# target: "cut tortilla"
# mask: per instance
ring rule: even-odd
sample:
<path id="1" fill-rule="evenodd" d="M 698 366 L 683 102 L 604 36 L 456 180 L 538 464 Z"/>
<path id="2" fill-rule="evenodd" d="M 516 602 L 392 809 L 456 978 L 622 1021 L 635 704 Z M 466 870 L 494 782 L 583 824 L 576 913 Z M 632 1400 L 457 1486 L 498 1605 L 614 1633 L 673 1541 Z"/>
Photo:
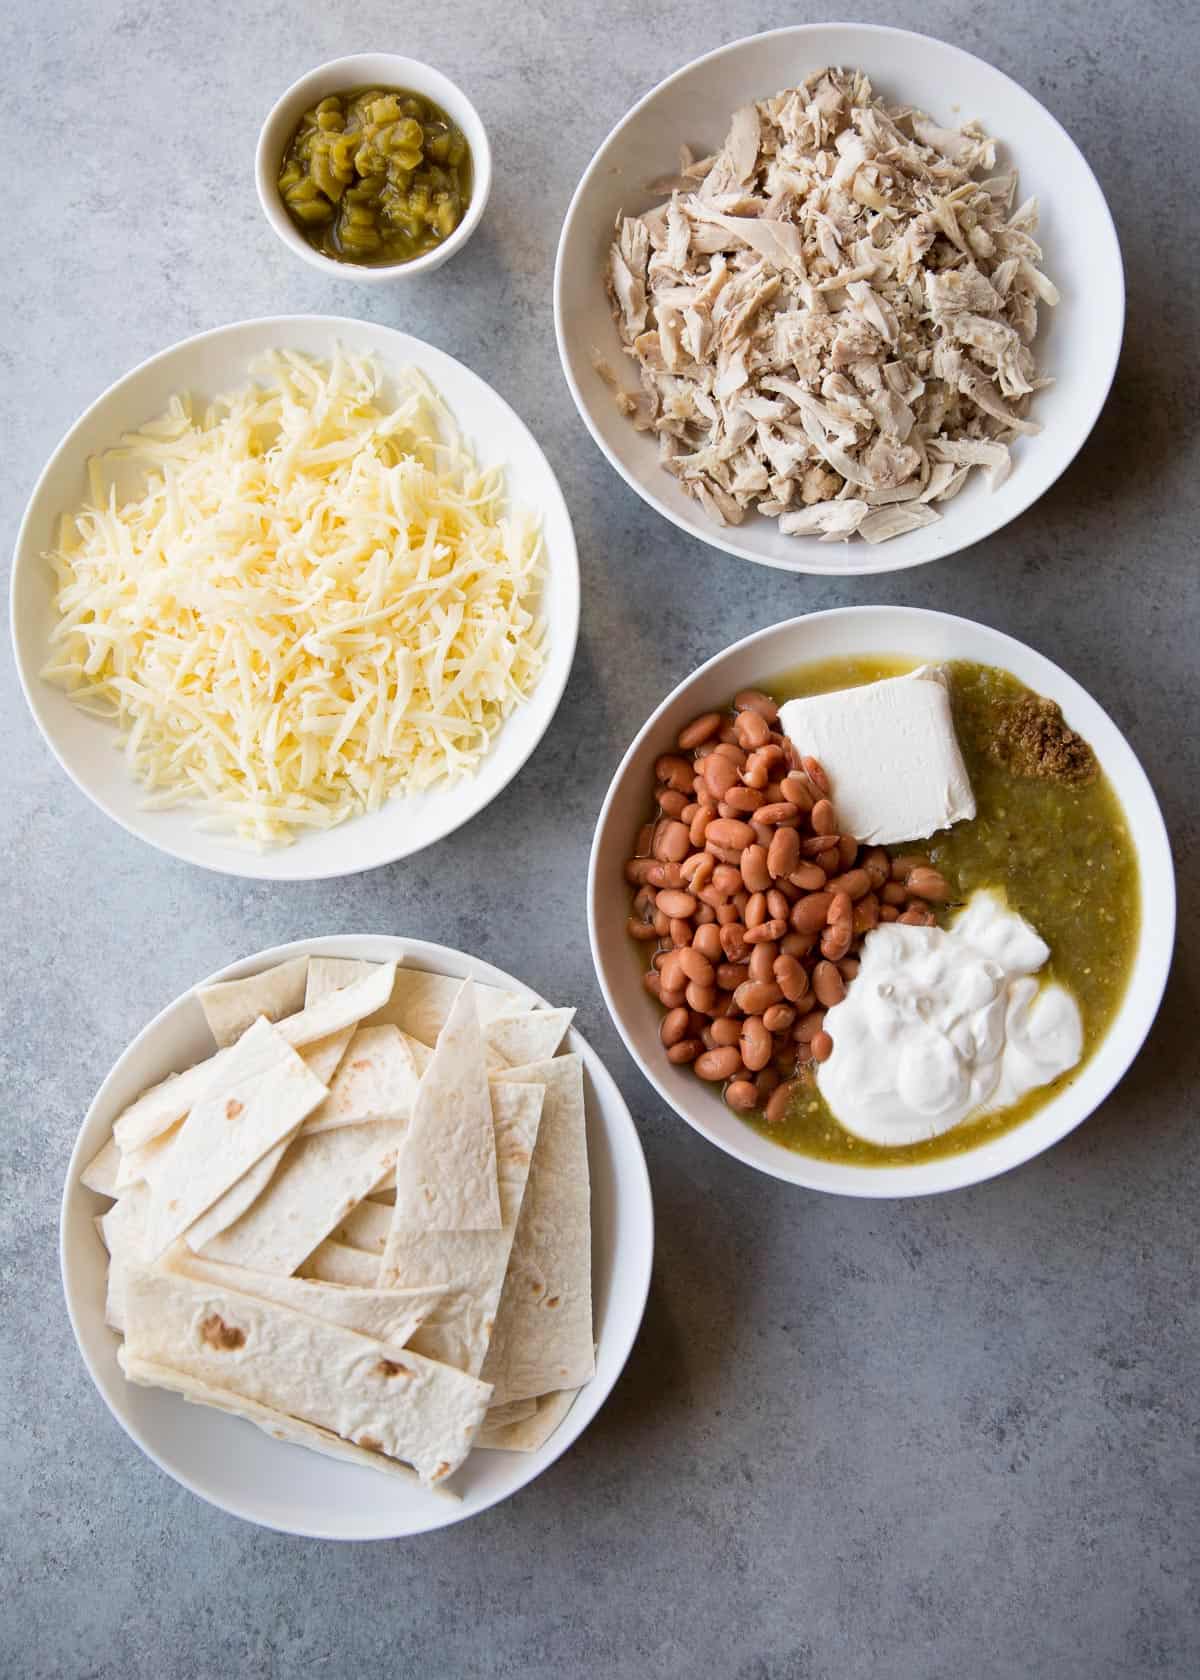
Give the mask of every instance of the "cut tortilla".
<path id="1" fill-rule="evenodd" d="M 111 1136 L 80 1173 L 80 1183 L 97 1193 L 114 1199 L 118 1196 L 117 1179 L 122 1156 Z"/>
<path id="2" fill-rule="evenodd" d="M 141 1386 L 159 1388 L 178 1394 L 190 1403 L 207 1406 L 249 1422 L 281 1442 L 304 1447 L 328 1457 L 401 1478 L 416 1486 L 419 1480 L 412 1468 L 380 1453 L 367 1450 L 326 1430 L 170 1367 L 131 1355 L 126 1347 L 118 1348 L 118 1359 L 126 1379 Z M 446 1487 L 433 1490 L 448 1497 L 459 1497 Z"/>
<path id="3" fill-rule="evenodd" d="M 522 1401 L 513 1402 L 497 1407 L 489 1407 L 481 1433 L 485 1431 L 498 1429 L 533 1416 L 537 1410 L 537 1400 L 532 1398 Z"/>
<path id="4" fill-rule="evenodd" d="M 395 1231 L 463 1231 L 500 1229 L 502 1222 L 497 1179 L 495 1132 L 474 984 L 463 982 L 419 1086 L 403 1148 L 396 1165 L 397 1194 L 393 1222 Z"/>
<path id="5" fill-rule="evenodd" d="M 164 1260 L 165 1267 L 201 1282 L 211 1283 L 264 1299 L 382 1341 L 403 1347 L 443 1293 L 436 1290 L 381 1290 L 374 1288 L 357 1288 L 261 1272 L 209 1260 L 191 1253 L 184 1245 L 176 1245 Z"/>
<path id="6" fill-rule="evenodd" d="M 527 1081 L 545 1089 L 545 1104 L 490 1347 L 480 1374 L 493 1384 L 495 1404 L 541 1395 L 557 1388 L 578 1388 L 594 1374 L 591 1290 L 590 1198 L 582 1060 L 574 1053 L 511 1071 L 509 1082 Z"/>
<path id="7" fill-rule="evenodd" d="M 312 957 L 308 961 L 304 1008 L 312 1006 L 328 993 L 366 976 L 374 965 L 356 961 L 330 958 Z M 301 1048 L 300 1053 L 312 1072 L 326 1085 L 330 1085 L 357 1028 L 352 1024 Z"/>
<path id="8" fill-rule="evenodd" d="M 393 1024 L 428 1047 L 434 1047 L 464 983 L 461 979 L 402 965 L 396 968 L 392 991 L 387 1003 L 368 1019 L 366 1025 Z M 519 1013 L 525 1002 L 518 994 L 480 982 L 474 982 L 478 1020 L 485 1025 L 494 1015 Z"/>
<path id="9" fill-rule="evenodd" d="M 380 1264 L 378 1256 L 332 1239 L 326 1239 L 311 1253 L 300 1267 L 296 1275 L 329 1283 L 362 1288 L 378 1287 Z"/>
<path id="10" fill-rule="evenodd" d="M 430 1287 L 457 1284 L 458 1288 L 435 1307 L 412 1339 L 413 1349 L 475 1375 L 480 1371 L 489 1345 L 527 1181 L 544 1098 L 543 1090 L 533 1085 L 492 1086 L 492 1093 L 500 1201 L 504 1223 L 500 1231 L 391 1231 L 377 1277 L 381 1287 Z"/>
<path id="11" fill-rule="evenodd" d="M 215 1087 L 191 1109 L 174 1142 L 148 1174 L 150 1200 L 147 1215 L 147 1255 L 156 1258 L 271 1149 L 281 1142 L 323 1099 L 326 1091 L 272 1024 L 260 1018 L 226 1054 L 229 1058 Z"/>
<path id="12" fill-rule="evenodd" d="M 254 975 L 241 979 L 216 983 L 197 989 L 196 995 L 218 1048 L 234 1044 L 256 1019 L 263 1015 L 272 1023 L 304 1009 L 308 966 L 308 957 L 297 957 Z"/>
<path id="13" fill-rule="evenodd" d="M 531 1452 L 538 1450 L 550 1437 L 566 1417 L 578 1394 L 579 1389 L 568 1389 L 554 1392 L 538 1397 L 532 1415 L 504 1424 L 491 1425 L 491 1411 L 476 1439 L 475 1445 L 480 1449 Z"/>
<path id="14" fill-rule="evenodd" d="M 123 1153 L 138 1148 L 185 1117 L 200 1099 L 226 1079 L 229 1062 L 249 1035 L 247 1031 L 237 1045 L 230 1046 L 181 1073 L 175 1074 L 144 1093 L 119 1116 L 114 1125 L 114 1139 Z M 273 1029 L 295 1050 L 311 1045 L 356 1024 L 378 1006 L 380 998 L 389 995 L 392 964 L 383 964 L 350 986 L 328 994 L 299 1013 L 288 1017 Z"/>
<path id="15" fill-rule="evenodd" d="M 491 1391 L 486 1383 L 413 1353 L 237 1291 L 160 1270 L 130 1266 L 125 1285 L 126 1342 L 130 1355 L 178 1370 L 413 1465 L 425 1485 L 434 1486 L 453 1473 L 466 1456 L 486 1413 Z"/>
<path id="16" fill-rule="evenodd" d="M 365 1121 L 411 1117 L 420 1078 L 405 1036 L 393 1025 L 353 1028 L 353 1035 L 324 1102 L 304 1123 L 304 1132 L 309 1135 Z"/>
<path id="17" fill-rule="evenodd" d="M 145 1183 L 154 1167 L 174 1141 L 184 1121 L 179 1120 L 141 1146 L 121 1153 L 116 1175 L 116 1195 L 122 1195 L 136 1184 Z"/>
<path id="18" fill-rule="evenodd" d="M 334 1240 L 353 1246 L 373 1255 L 383 1256 L 392 1224 L 391 1208 L 369 1199 L 365 1199 L 349 1213 L 332 1234 Z"/>
<path id="19" fill-rule="evenodd" d="M 185 1233 L 186 1244 L 197 1252 L 243 1216 L 265 1191 L 300 1129 L 296 1128 L 264 1156 L 207 1210 Z"/>
<path id="20" fill-rule="evenodd" d="M 241 1218 L 202 1247 L 205 1257 L 276 1274 L 291 1275 L 395 1163 L 404 1133 L 404 1122 L 384 1120 L 346 1127 L 310 1136 L 301 1132 L 290 1146 L 266 1190 Z"/>
<path id="21" fill-rule="evenodd" d="M 577 1012 L 572 1008 L 557 1009 L 540 1009 L 495 1017 L 485 1026 L 485 1043 L 503 1060 L 504 1068 L 493 1076 L 505 1079 L 508 1068 L 523 1066 L 553 1057 Z"/>

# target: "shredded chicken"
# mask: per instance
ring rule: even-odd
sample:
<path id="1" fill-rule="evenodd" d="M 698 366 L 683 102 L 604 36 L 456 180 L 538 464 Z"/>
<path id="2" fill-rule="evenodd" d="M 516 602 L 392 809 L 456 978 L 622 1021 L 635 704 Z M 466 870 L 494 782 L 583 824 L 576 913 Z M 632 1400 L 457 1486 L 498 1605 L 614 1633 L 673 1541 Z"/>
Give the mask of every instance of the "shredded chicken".
<path id="1" fill-rule="evenodd" d="M 719 524 L 739 524 L 751 511 L 777 518 L 784 534 L 878 542 L 931 523 L 977 465 L 994 489 L 1010 472 L 1010 442 L 1040 429 L 1027 415 L 1030 396 L 1050 381 L 1038 375 L 1032 352 L 1039 303 L 1057 304 L 1058 292 L 1038 268 L 1035 201 L 1014 210 L 1016 175 L 995 172 L 995 145 L 974 122 L 953 130 L 910 108 L 885 106 L 859 71 L 828 69 L 795 88 L 736 111 L 721 152 L 696 162 L 685 148 L 665 202 L 638 217 L 619 217 L 606 280 L 620 338 L 640 374 L 640 391 L 628 393 L 607 365 L 596 363 L 635 426 L 658 434 L 661 463 Z"/>

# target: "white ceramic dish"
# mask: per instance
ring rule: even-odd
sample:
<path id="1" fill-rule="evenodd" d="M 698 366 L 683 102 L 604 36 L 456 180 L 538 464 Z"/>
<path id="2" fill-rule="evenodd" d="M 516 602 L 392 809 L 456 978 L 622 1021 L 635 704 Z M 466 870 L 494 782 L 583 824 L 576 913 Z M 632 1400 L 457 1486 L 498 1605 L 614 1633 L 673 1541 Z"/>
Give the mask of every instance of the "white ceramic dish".
<path id="1" fill-rule="evenodd" d="M 490 142 L 478 112 L 462 90 L 441 72 L 417 60 L 395 54 L 363 54 L 340 58 L 319 66 L 296 81 L 273 106 L 261 130 L 255 161 L 256 186 L 263 213 L 276 235 L 297 256 L 328 276 L 373 286 L 433 272 L 463 248 L 479 224 L 490 194 L 492 178 Z M 472 196 L 463 218 L 451 235 L 434 249 L 405 263 L 371 265 L 337 261 L 314 249 L 301 234 L 284 207 L 276 185 L 282 156 L 304 112 L 327 96 L 373 85 L 415 92 L 438 103 L 464 134 L 472 153 Z"/>
<path id="2" fill-rule="evenodd" d="M 1136 1056 L 1156 1015 L 1168 972 L 1174 935 L 1175 889 L 1170 845 L 1152 788 L 1133 752 L 1106 712 L 1066 672 L 1026 645 L 971 620 L 918 609 L 888 606 L 838 609 L 798 618 L 758 632 L 718 654 L 681 683 L 658 707 L 633 742 L 612 780 L 597 826 L 589 867 L 588 910 L 593 957 L 609 1011 L 639 1067 L 669 1105 L 709 1141 L 757 1170 L 808 1188 L 855 1196 L 900 1197 L 947 1191 L 984 1180 L 1038 1155 L 1080 1123 L 1108 1096 Z M 843 656 L 885 655 L 935 662 L 958 658 L 998 666 L 1061 705 L 1067 721 L 1090 742 L 1120 799 L 1137 850 L 1141 877 L 1141 929 L 1126 994 L 1107 1035 L 1070 1085 L 1022 1124 L 966 1154 L 904 1166 L 871 1168 L 824 1161 L 793 1152 L 752 1130 L 727 1108 L 717 1090 L 666 1060 L 658 1035 L 661 1010 L 641 985 L 641 958 L 624 930 L 629 904 L 622 871 L 634 835 L 648 814 L 655 757 L 674 748 L 678 731 L 697 714 L 722 707 L 742 687 L 771 688 L 772 680 L 803 664 Z"/>
<path id="3" fill-rule="evenodd" d="M 734 42 L 682 68 L 643 98 L 605 139 L 581 180 L 564 221 L 555 270 L 555 321 L 562 366 L 581 416 L 612 465 L 642 498 L 682 529 L 717 549 L 779 569 L 828 575 L 858 575 L 902 569 L 953 554 L 1002 527 L 1031 505 L 1063 472 L 1090 433 L 1110 388 L 1123 335 L 1124 283 L 1119 243 L 1101 189 L 1079 150 L 1059 124 L 1033 97 L 997 69 L 947 43 L 898 29 L 862 24 L 830 23 L 785 28 Z M 1001 160 L 1019 169 L 1019 195 L 1039 197 L 1046 271 L 1064 294 L 1057 310 L 1044 310 L 1036 350 L 1040 370 L 1056 382 L 1033 400 L 1042 435 L 1017 441 L 1011 478 L 993 493 L 977 473 L 931 526 L 876 546 L 857 540 L 844 544 L 781 536 L 774 521 L 753 514 L 741 527 L 719 528 L 658 464 L 656 443 L 622 416 L 591 362 L 597 349 L 630 387 L 636 383 L 613 324 L 602 280 L 617 212 L 638 213 L 661 199 L 647 185 L 674 168 L 682 142 L 703 153 L 720 146 L 735 108 L 798 82 L 826 64 L 865 69 L 884 98 L 923 107 L 946 124 L 978 118 L 1001 145 Z"/>
<path id="4" fill-rule="evenodd" d="M 60 1241 L 62 1275 L 70 1319 L 87 1369 L 114 1417 L 135 1443 L 176 1481 L 223 1510 L 267 1527 L 316 1538 L 377 1539 L 414 1535 L 467 1519 L 524 1487 L 566 1451 L 600 1409 L 626 1362 L 641 1321 L 649 1285 L 653 1247 L 653 1212 L 647 1170 L 635 1126 L 615 1083 L 585 1039 L 572 1029 L 565 1047 L 584 1056 L 592 1202 L 593 1294 L 598 1353 L 595 1378 L 583 1388 L 563 1423 L 536 1454 L 476 1451 L 452 1480 L 461 1502 L 368 1470 L 338 1463 L 271 1439 L 253 1426 L 169 1394 L 128 1384 L 116 1363 L 117 1338 L 104 1322 L 105 1258 L 92 1218 L 112 1204 L 79 1184 L 79 1173 L 107 1138 L 117 1115 L 139 1091 L 211 1052 L 211 1040 L 193 992 L 173 1001 L 134 1039 L 102 1084 L 88 1112 L 72 1154 L 62 1203 Z M 320 954 L 375 961 L 406 959 L 415 966 L 503 986 L 531 997 L 530 988 L 487 963 L 440 945 L 385 936 L 352 936 L 299 941 L 259 953 L 208 977 L 212 980 L 244 977 L 295 955 Z"/>
<path id="5" fill-rule="evenodd" d="M 82 791 L 129 832 L 184 861 L 229 874 L 271 880 L 303 880 L 348 875 L 411 855 L 455 830 L 484 808 L 513 778 L 534 750 L 554 715 L 573 660 L 579 617 L 579 571 L 571 519 L 553 471 L 531 433 L 500 395 L 463 365 L 419 339 L 370 322 L 324 316 L 282 316 L 221 327 L 177 344 L 134 369 L 95 401 L 55 449 L 34 490 L 18 535 L 12 576 L 11 622 L 18 669 L 33 716 L 60 763 Z M 41 557 L 55 544 L 59 516 L 79 506 L 87 495 L 87 457 L 117 443 L 122 433 L 159 414 L 175 392 L 211 396 L 245 383 L 255 358 L 270 348 L 291 348 L 327 359 L 338 343 L 374 357 L 385 374 L 412 365 L 423 371 L 447 402 L 483 465 L 504 464 L 511 499 L 540 511 L 547 559 L 541 606 L 548 628 L 548 659 L 533 695 L 508 718 L 475 776 L 446 790 L 394 800 L 376 813 L 304 835 L 292 846 L 259 853 L 197 827 L 197 811 L 148 812 L 141 808 L 143 789 L 127 774 L 112 727 L 81 712 L 64 693 L 40 679 L 55 616 L 51 570 Z"/>

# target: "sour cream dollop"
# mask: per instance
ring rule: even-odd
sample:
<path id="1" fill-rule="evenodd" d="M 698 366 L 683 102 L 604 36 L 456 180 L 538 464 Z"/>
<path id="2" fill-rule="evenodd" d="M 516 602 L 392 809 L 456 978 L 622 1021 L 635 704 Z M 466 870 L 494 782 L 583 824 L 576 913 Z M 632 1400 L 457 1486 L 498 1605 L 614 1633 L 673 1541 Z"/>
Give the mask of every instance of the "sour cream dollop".
<path id="1" fill-rule="evenodd" d="M 978 890 L 948 930 L 885 923 L 867 935 L 861 953 L 861 967 L 844 1000 L 828 1011 L 825 1024 L 834 1041 L 833 1054 L 818 1070 L 818 1086 L 838 1121 L 856 1136 L 879 1145 L 909 1144 L 938 1136 L 976 1114 L 1006 1107 L 1075 1066 L 1082 1054 L 1082 1020 L 1073 995 L 1060 984 L 1041 985 L 1034 977 L 1050 957 L 1049 948 L 1036 931 L 992 890 Z"/>

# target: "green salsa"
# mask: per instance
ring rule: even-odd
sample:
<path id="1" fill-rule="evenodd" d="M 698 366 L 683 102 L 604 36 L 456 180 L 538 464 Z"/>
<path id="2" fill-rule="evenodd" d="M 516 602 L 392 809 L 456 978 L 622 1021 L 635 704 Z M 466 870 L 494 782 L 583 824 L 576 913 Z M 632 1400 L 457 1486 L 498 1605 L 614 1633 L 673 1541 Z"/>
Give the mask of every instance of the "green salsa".
<path id="1" fill-rule="evenodd" d="M 386 265 L 407 262 L 437 247 L 454 232 L 466 212 L 472 190 L 472 162 L 466 138 L 441 107 L 422 95 L 399 89 L 367 88 L 329 96 L 304 114 L 281 159 L 278 187 L 287 212 L 308 243 L 329 258 L 357 264 Z"/>
<path id="2" fill-rule="evenodd" d="M 977 816 L 913 848 L 926 852 L 952 888 L 952 902 L 939 910 L 944 924 L 977 887 L 1002 888 L 1009 904 L 1032 924 L 1052 950 L 1044 976 L 1072 990 L 1083 1018 L 1085 1061 L 1100 1042 L 1121 1003 L 1139 936 L 1140 900 L 1137 854 L 1118 799 L 1103 772 L 1081 785 L 1014 774 L 990 753 L 998 717 L 1030 691 L 1003 670 L 960 661 L 948 664 L 956 730 L 977 803 Z M 747 1122 L 777 1142 L 807 1155 L 866 1166 L 905 1164 L 963 1153 L 1018 1125 L 1073 1080 L 1078 1067 L 1006 1109 L 963 1124 L 925 1143 L 885 1148 L 855 1138 L 838 1124 L 813 1083 L 808 1085 L 783 1122 L 769 1126 L 761 1116 L 746 1115 Z M 915 662 L 875 656 L 832 660 L 790 671 L 763 685 L 777 701 L 878 681 L 914 668 Z"/>

